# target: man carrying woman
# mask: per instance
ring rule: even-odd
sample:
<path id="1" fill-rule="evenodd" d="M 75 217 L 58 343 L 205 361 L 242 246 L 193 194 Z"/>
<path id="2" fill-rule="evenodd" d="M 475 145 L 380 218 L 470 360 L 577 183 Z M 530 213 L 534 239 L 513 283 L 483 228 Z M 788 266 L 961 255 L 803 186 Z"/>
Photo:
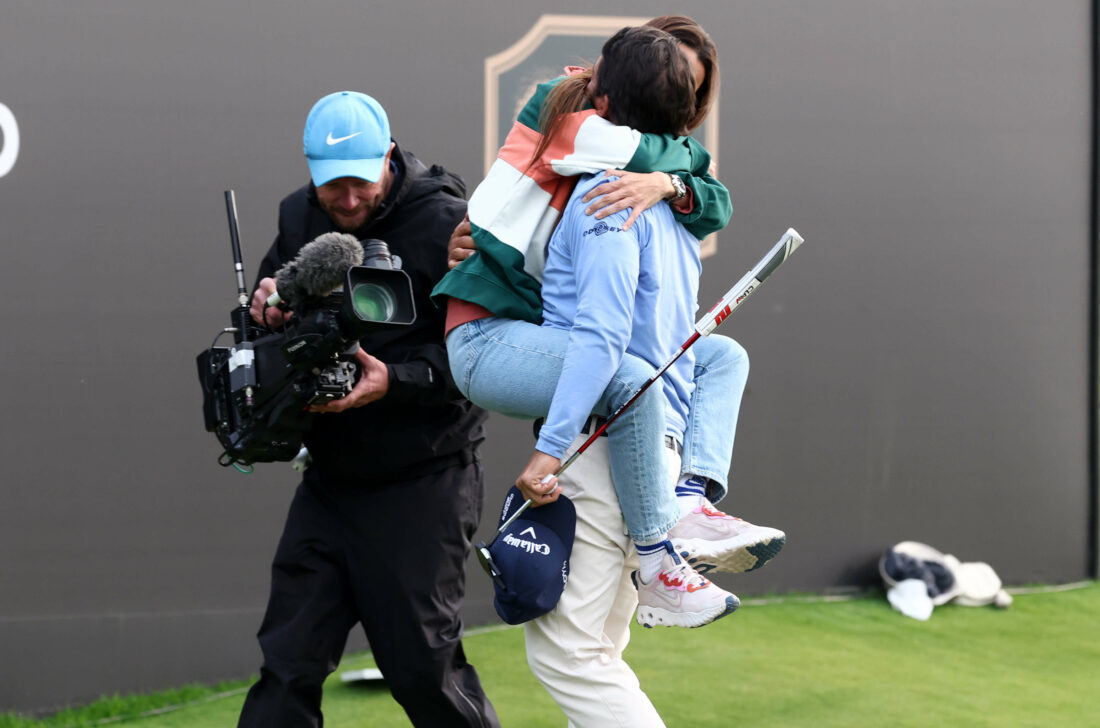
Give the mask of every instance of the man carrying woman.
<path id="1" fill-rule="evenodd" d="M 455 381 L 475 403 L 521 418 L 549 414 L 534 454 L 516 484 L 539 505 L 557 498 L 556 482 L 540 483 L 543 476 L 554 471 L 592 412 L 608 414 L 629 398 L 692 328 L 699 271 L 698 239 L 727 222 L 729 193 L 709 175 L 709 155 L 692 140 L 679 137 L 697 117 L 696 81 L 677 41 L 659 30 L 625 29 L 608 41 L 594 78 L 581 85 L 569 77 L 550 84 L 527 105 L 490 175 L 471 199 L 470 212 L 479 254 L 450 273 L 434 293 L 448 296 L 448 349 Z M 689 355 L 609 429 L 610 468 L 627 528 L 642 559 L 631 595 L 617 576 L 633 559 L 614 532 L 623 523 L 607 489 L 591 504 L 585 497 L 598 487 L 563 481 L 579 508 L 572 577 L 556 611 L 528 625 L 528 654 L 533 670 L 575 724 L 598 724 L 600 711 L 643 711 L 625 725 L 661 724 L 621 657 L 630 613 L 640 598 L 639 622 L 697 627 L 733 611 L 738 600 L 696 573 L 688 561 L 741 572 L 759 566 L 782 547 L 783 532 L 754 526 L 715 510 L 704 496 L 723 495 L 738 407 L 748 367 L 743 349 L 730 340 L 714 336 L 714 346 L 693 362 Z M 674 189 L 676 218 L 668 204 L 650 208 L 665 193 L 631 204 L 632 212 L 604 210 L 605 221 L 585 217 L 584 205 L 599 197 L 626 201 L 655 176 L 602 184 L 599 177 L 586 178 L 576 190 L 565 176 L 622 166 L 678 172 L 655 177 Z M 543 247 L 562 209 L 566 215 L 550 243 L 545 283 L 546 322 L 535 326 L 542 314 L 539 285 Z M 674 499 L 669 473 L 683 472 Z M 682 442 L 685 467 L 669 470 L 678 460 Z M 581 110 L 589 97 L 596 108 Z"/>

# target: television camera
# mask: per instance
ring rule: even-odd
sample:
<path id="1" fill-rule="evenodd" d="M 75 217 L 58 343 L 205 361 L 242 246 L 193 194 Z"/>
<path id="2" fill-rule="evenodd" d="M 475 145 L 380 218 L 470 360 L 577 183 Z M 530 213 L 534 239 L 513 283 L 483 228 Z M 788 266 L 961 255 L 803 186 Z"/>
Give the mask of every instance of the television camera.
<path id="1" fill-rule="evenodd" d="M 308 407 L 342 398 L 352 390 L 359 372 L 354 360 L 361 338 L 370 332 L 389 327 L 409 326 L 416 318 L 411 279 L 383 240 L 356 240 L 353 236 L 330 232 L 303 246 L 295 258 L 275 273 L 277 293 L 266 302 L 293 314 L 273 330 L 259 325 L 250 316 L 251 294 L 245 284 L 234 192 L 228 189 L 225 197 L 238 289 L 238 306 L 230 313 L 231 323 L 197 359 L 206 430 L 214 433 L 224 449 L 217 462 L 248 472 L 254 462 L 292 461 L 298 454 L 313 415 Z M 217 339 L 232 332 L 234 346 L 217 346 Z"/>

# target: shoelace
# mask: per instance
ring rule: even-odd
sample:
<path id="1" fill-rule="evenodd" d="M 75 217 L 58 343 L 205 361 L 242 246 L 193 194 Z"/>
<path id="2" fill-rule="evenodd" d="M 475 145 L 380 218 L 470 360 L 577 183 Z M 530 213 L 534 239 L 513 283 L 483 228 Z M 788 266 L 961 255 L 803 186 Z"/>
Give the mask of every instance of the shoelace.
<path id="1" fill-rule="evenodd" d="M 657 577 L 667 587 L 687 591 L 693 591 L 707 586 L 710 582 L 686 563 L 682 562 L 673 568 L 662 570 Z"/>

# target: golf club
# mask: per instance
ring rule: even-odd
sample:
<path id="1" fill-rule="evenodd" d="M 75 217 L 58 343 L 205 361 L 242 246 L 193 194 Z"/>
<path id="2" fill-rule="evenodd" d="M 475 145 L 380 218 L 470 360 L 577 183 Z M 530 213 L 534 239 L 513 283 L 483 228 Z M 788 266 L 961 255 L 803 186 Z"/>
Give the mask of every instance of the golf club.
<path id="1" fill-rule="evenodd" d="M 702 317 L 695 324 L 693 333 L 667 361 L 622 405 L 599 426 L 588 438 L 556 471 L 543 479 L 543 484 L 564 473 L 571 464 L 655 382 L 701 337 L 709 335 L 761 285 L 804 241 L 796 230 L 789 228 L 784 235 L 754 267 L 749 271 Z M 533 503 L 529 499 L 497 529 L 492 539 L 487 543 L 483 541 L 477 544 L 477 553 L 479 561 L 486 572 L 495 581 L 500 579 L 500 572 L 493 562 L 489 549 L 499 536 Z"/>

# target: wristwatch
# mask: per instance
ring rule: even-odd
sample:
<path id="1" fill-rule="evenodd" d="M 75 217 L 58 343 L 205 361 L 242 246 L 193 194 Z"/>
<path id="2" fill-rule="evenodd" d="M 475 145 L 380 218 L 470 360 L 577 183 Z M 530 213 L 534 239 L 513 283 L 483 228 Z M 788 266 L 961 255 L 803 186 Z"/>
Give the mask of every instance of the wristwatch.
<path id="1" fill-rule="evenodd" d="M 667 173 L 675 191 L 675 195 L 674 200 L 677 201 L 683 200 L 687 195 L 687 188 L 684 182 L 678 175 L 671 173 Z"/>

